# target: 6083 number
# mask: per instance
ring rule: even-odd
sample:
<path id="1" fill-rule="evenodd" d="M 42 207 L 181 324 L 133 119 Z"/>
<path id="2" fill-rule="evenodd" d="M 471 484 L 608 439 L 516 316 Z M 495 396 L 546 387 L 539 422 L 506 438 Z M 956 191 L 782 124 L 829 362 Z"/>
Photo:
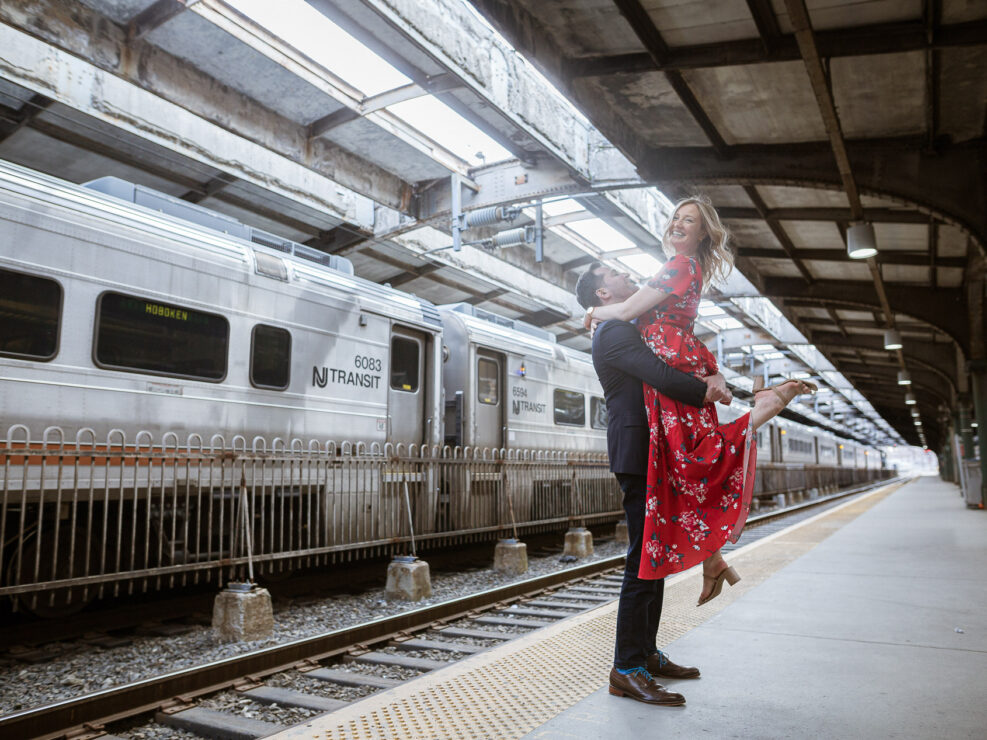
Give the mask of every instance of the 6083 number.
<path id="1" fill-rule="evenodd" d="M 382 370 L 382 359 L 359 355 L 354 356 L 354 366 L 358 369 L 379 372 Z"/>

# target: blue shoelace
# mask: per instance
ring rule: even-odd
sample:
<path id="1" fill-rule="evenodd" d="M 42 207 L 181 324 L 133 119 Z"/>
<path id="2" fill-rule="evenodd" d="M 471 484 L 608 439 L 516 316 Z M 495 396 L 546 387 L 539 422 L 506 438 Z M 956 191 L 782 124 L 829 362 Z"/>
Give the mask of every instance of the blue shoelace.
<path id="1" fill-rule="evenodd" d="M 652 678 L 650 674 L 645 667 L 640 666 L 630 669 L 617 669 L 618 672 L 624 675 L 642 675 L 647 680 L 651 680 Z"/>

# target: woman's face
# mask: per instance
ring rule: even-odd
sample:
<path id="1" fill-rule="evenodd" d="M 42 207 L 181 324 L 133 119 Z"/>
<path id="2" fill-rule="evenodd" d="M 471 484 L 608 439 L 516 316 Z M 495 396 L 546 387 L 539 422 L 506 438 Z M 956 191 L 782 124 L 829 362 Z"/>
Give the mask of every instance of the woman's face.
<path id="1" fill-rule="evenodd" d="M 679 208 L 673 216 L 667 234 L 669 242 L 678 254 L 693 255 L 698 249 L 700 244 L 707 234 L 703 224 L 701 214 L 698 207 L 692 203 L 687 203 Z"/>

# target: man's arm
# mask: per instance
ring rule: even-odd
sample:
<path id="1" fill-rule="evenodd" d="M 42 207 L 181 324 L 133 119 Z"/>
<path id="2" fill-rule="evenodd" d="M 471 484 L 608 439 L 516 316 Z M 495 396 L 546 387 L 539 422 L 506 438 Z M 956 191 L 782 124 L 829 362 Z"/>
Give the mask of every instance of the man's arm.
<path id="1" fill-rule="evenodd" d="M 611 320 L 598 327 L 596 340 L 606 362 L 652 386 L 668 397 L 693 407 L 702 407 L 707 393 L 707 385 L 703 381 L 670 367 L 655 355 L 642 339 L 636 327 L 626 322 Z"/>

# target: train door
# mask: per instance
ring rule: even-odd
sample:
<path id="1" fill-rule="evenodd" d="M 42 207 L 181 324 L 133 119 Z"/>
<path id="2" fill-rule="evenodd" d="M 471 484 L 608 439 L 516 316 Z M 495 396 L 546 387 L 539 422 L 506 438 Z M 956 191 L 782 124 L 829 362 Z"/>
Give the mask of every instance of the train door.
<path id="1" fill-rule="evenodd" d="M 505 401 L 503 397 L 504 383 L 505 355 L 479 348 L 476 355 L 474 396 L 475 400 L 474 413 L 475 425 L 474 444 L 479 447 L 501 448 L 505 447 L 504 430 L 504 415 Z"/>
<path id="2" fill-rule="evenodd" d="M 424 443 L 426 434 L 425 411 L 426 382 L 425 378 L 427 338 L 425 334 L 402 327 L 392 326 L 390 345 L 390 365 L 388 395 L 388 441 L 394 443 Z"/>

